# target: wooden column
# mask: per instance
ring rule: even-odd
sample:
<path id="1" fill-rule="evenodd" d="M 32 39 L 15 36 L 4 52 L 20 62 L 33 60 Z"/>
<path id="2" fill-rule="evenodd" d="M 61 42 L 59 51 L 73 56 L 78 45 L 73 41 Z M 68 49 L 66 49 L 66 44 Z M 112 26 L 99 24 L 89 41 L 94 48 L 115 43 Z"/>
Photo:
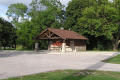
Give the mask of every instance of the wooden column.
<path id="1" fill-rule="evenodd" d="M 52 41 L 48 41 L 48 50 L 51 50 L 51 47 Z"/>
<path id="2" fill-rule="evenodd" d="M 48 41 L 48 50 L 50 50 L 50 41 Z"/>
<path id="3" fill-rule="evenodd" d="M 75 44 L 74 46 L 75 41 L 74 43 L 75 40 L 70 41 L 71 43 L 72 51 L 75 52 L 76 52 L 75 49 Z"/>
<path id="4" fill-rule="evenodd" d="M 37 52 L 39 49 L 39 43 L 37 41 L 35 44 L 35 51 Z"/>
<path id="5" fill-rule="evenodd" d="M 65 53 L 66 51 L 66 44 L 65 40 L 63 40 L 62 47 L 62 52 Z"/>

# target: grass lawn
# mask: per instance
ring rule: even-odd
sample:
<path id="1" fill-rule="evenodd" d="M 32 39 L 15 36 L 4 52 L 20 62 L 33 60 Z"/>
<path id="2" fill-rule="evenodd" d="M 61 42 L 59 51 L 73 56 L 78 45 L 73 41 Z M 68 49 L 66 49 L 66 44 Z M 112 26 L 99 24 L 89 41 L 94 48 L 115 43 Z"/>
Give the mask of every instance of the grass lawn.
<path id="1" fill-rule="evenodd" d="M 91 71 L 87 70 L 83 71 L 77 70 L 63 70 L 61 71 L 57 70 L 59 71 L 55 71 L 43 73 L 31 75 L 22 77 L 15 78 L 5 79 L 6 80 L 120 80 L 120 72 L 112 72 L 98 71 Z"/>
<path id="2" fill-rule="evenodd" d="M 120 64 L 120 54 L 114 57 L 104 61 L 105 62 L 109 63 Z"/>

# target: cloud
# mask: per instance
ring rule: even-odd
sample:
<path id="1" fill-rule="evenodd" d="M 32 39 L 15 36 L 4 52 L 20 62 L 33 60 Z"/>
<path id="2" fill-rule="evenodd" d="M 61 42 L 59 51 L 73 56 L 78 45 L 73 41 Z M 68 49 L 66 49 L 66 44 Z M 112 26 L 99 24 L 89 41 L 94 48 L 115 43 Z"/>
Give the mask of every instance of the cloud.
<path id="1" fill-rule="evenodd" d="M 70 1 L 72 0 L 60 0 L 62 4 L 65 4 L 63 5 L 67 6 L 69 2 Z"/>
<path id="2" fill-rule="evenodd" d="M 0 5 L 7 6 L 11 5 L 9 4 L 19 3 L 23 3 L 27 5 L 29 5 L 30 4 L 32 0 L 0 0 Z"/>
<path id="3" fill-rule="evenodd" d="M 4 16 L 0 16 L 5 20 L 10 22 L 11 20 L 12 22 L 12 18 L 8 18 L 6 15 L 2 15 Z"/>
<path id="4" fill-rule="evenodd" d="M 19 3 L 23 3 L 27 5 L 27 6 L 33 1 L 31 0 L 0 0 L 0 5 L 7 6 L 11 5 L 9 4 Z M 60 0 L 66 7 L 67 5 L 70 0 Z"/>

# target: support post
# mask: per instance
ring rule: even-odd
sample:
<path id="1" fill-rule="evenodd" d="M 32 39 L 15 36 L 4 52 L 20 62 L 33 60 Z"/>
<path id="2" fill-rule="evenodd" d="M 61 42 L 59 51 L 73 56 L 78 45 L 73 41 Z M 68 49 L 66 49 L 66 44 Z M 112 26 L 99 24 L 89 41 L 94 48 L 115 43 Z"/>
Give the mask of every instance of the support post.
<path id="1" fill-rule="evenodd" d="M 71 43 L 72 51 L 75 52 L 76 52 L 75 47 L 75 40 L 72 40 Z"/>
<path id="2" fill-rule="evenodd" d="M 35 51 L 37 52 L 39 49 L 39 43 L 37 41 L 35 44 Z"/>
<path id="3" fill-rule="evenodd" d="M 63 40 L 62 47 L 62 52 L 65 53 L 66 51 L 66 44 L 65 40 Z"/>
<path id="4" fill-rule="evenodd" d="M 51 50 L 51 47 L 52 41 L 48 41 L 48 50 Z"/>

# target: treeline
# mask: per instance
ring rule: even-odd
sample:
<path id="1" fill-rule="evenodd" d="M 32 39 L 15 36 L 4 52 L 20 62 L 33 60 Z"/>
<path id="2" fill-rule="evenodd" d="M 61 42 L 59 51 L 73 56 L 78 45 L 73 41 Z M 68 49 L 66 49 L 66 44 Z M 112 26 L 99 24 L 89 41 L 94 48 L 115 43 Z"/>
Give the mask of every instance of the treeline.
<path id="1" fill-rule="evenodd" d="M 89 38 L 89 42 L 88 40 L 87 45 L 88 50 L 118 50 L 119 46 L 120 32 L 120 0 L 112 0 L 114 1 L 108 0 L 74 0 L 70 1 L 67 7 L 65 9 L 65 6 L 61 4 L 62 3 L 58 0 L 33 0 L 29 6 L 28 8 L 26 5 L 21 3 L 13 4 L 10 5 L 8 10 L 6 14 L 10 17 L 12 18 L 12 25 L 13 23 L 16 30 L 16 34 L 17 38 L 16 41 L 17 45 L 20 45 L 27 49 L 34 49 L 35 38 L 40 32 L 49 27 L 56 28 L 64 27 L 64 28 L 68 30 L 68 29 L 73 30 L 79 33 L 80 34 L 85 36 Z M 43 41 L 40 41 L 40 49 L 45 49 L 47 46 L 47 42 Z"/>

